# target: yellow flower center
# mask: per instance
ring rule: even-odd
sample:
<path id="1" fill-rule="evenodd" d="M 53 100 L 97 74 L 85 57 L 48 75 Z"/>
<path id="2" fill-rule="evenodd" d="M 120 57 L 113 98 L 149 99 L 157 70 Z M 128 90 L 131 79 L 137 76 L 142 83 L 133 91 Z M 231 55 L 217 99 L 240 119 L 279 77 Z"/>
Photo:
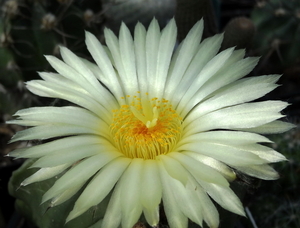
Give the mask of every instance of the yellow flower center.
<path id="1" fill-rule="evenodd" d="M 162 154 L 166 154 L 172 150 L 178 141 L 181 135 L 181 125 L 182 119 L 176 112 L 169 103 L 169 101 L 164 99 L 160 100 L 157 98 L 148 99 L 148 96 L 142 99 L 136 96 L 128 96 L 126 98 L 126 105 L 122 105 L 119 109 L 113 111 L 113 121 L 110 127 L 113 138 L 115 142 L 115 146 L 127 157 L 132 158 L 155 159 L 155 157 Z"/>

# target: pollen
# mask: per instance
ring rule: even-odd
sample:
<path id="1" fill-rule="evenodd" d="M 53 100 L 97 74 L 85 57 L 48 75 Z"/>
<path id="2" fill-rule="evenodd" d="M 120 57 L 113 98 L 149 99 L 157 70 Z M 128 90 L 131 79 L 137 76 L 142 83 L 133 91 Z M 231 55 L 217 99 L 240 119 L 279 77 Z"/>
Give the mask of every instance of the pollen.
<path id="1" fill-rule="evenodd" d="M 127 157 L 131 158 L 154 159 L 159 155 L 168 153 L 173 150 L 174 147 L 181 137 L 182 127 L 182 119 L 176 112 L 168 100 L 164 99 L 152 98 L 148 98 L 148 92 L 144 96 L 140 98 L 139 94 L 135 96 L 126 96 L 126 104 L 115 110 L 112 110 L 113 117 L 113 121 L 110 126 L 111 133 L 116 147 Z"/>

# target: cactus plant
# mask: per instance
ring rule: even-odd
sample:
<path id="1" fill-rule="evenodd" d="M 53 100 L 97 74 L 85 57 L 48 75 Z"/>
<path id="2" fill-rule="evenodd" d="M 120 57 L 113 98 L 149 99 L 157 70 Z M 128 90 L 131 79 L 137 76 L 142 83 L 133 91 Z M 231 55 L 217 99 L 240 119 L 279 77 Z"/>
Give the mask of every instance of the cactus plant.
<path id="1" fill-rule="evenodd" d="M 56 55 L 59 45 L 67 46 L 79 55 L 85 56 L 84 42 L 84 30 L 90 31 L 99 37 L 102 35 L 102 27 L 103 23 L 101 1 L 80 1 L 62 0 L 52 1 L 48 0 L 42 1 L 8 0 L 1 2 L 0 37 L 0 84 L 3 88 L 0 92 L 0 113 L 9 113 L 11 114 L 20 108 L 29 107 L 32 103 L 32 97 L 28 101 L 28 96 L 22 96 L 20 92 L 20 86 L 22 82 L 34 79 L 38 77 L 36 72 L 50 68 L 43 55 L 51 54 Z M 25 102 L 23 97 L 27 97 Z"/>
<path id="2" fill-rule="evenodd" d="M 283 0 L 271 0 L 269 1 L 262 1 L 258 2 L 257 7 L 253 11 L 251 17 L 257 29 L 257 32 L 254 46 L 258 48 L 258 54 L 266 56 L 267 59 L 275 56 L 275 63 L 286 67 L 295 63 L 300 60 L 300 0 L 291 0 L 287 1 Z"/>
<path id="3" fill-rule="evenodd" d="M 36 71 L 47 68 L 47 64 L 43 55 L 46 54 L 55 54 L 58 45 L 62 45 L 67 46 L 79 53 L 83 50 L 84 30 L 88 30 L 97 35 L 101 34 L 101 20 L 96 19 L 96 13 L 101 11 L 101 6 L 99 1 L 90 1 L 87 3 L 80 1 L 31 1 L 9 0 L 4 2 L 2 9 L 2 23 L 0 28 L 1 36 L 1 54 L 5 55 L 6 62 L 11 61 L 15 63 L 20 68 L 21 79 L 28 80 L 36 77 Z"/>

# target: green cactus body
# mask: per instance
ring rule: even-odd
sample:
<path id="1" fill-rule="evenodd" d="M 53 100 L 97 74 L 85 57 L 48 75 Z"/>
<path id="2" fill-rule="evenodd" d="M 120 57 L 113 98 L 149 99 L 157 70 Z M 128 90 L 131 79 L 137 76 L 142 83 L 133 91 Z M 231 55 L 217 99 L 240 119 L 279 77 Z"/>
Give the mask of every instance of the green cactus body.
<path id="1" fill-rule="evenodd" d="M 25 96 L 17 98 L 22 95 L 19 82 L 28 81 L 38 78 L 37 72 L 46 69 L 50 70 L 50 66 L 43 55 L 58 55 L 58 46 L 66 46 L 77 54 L 86 57 L 87 52 L 84 43 L 84 30 L 90 31 L 99 37 L 103 34 L 103 23 L 101 2 L 97 0 L 85 1 L 79 1 L 61 0 L 53 1 L 49 0 L 39 1 L 9 0 L 1 2 L 0 19 L 0 88 L 3 87 L 0 91 L 0 112 L 7 113 L 11 113 L 21 108 L 26 108 L 32 101 L 19 103 Z M 13 104 L 21 107 L 9 107 Z M 17 96 L 16 90 L 19 94 Z"/>
<path id="2" fill-rule="evenodd" d="M 295 64 L 296 62 L 300 60 L 300 1 L 296 0 L 291 0 L 287 1 L 283 0 L 271 0 L 267 2 L 265 1 L 260 3 L 257 8 L 253 10 L 251 17 L 257 29 L 256 39 L 254 45 L 258 48 L 259 54 L 270 55 L 276 53 L 279 60 L 284 67 Z"/>

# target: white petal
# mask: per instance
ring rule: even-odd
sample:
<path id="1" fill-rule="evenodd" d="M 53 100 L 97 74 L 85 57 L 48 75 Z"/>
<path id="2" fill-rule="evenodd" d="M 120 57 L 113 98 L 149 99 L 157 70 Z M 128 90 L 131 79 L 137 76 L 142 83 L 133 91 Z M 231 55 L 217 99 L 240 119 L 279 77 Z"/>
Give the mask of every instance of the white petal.
<path id="1" fill-rule="evenodd" d="M 93 94 L 95 97 L 104 96 L 105 96 L 105 99 L 109 98 L 111 99 L 112 98 L 108 92 L 104 94 L 104 91 L 106 91 L 96 78 L 90 69 L 83 63 L 79 57 L 78 57 L 68 49 L 64 47 L 61 47 L 60 50 L 63 60 L 66 63 L 78 72 L 78 73 L 82 76 L 75 79 L 76 81 L 77 79 L 81 86 L 83 86 L 86 84 L 88 85 L 87 90 L 89 87 L 89 92 Z M 74 79 L 77 75 L 72 75 Z"/>
<path id="2" fill-rule="evenodd" d="M 195 188 L 186 188 L 186 187 L 182 185 L 182 183 L 173 178 L 169 178 L 169 184 L 172 189 L 174 189 L 173 193 L 176 200 L 178 206 L 184 215 L 191 219 L 194 222 L 202 226 L 203 218 L 202 209 L 202 205 L 197 200 L 198 198 L 195 191 Z"/>
<path id="3" fill-rule="evenodd" d="M 232 190 L 228 187 L 221 186 L 211 183 L 209 183 L 201 181 L 199 183 L 212 198 L 220 205 L 225 209 L 237 214 L 245 216 L 245 214 L 242 203 Z"/>
<path id="4" fill-rule="evenodd" d="M 222 175 L 229 181 L 232 181 L 236 179 L 236 175 L 234 171 L 226 165 L 223 163 L 211 157 L 207 156 L 205 156 L 199 153 L 189 152 L 181 152 L 204 164 L 216 170 Z"/>
<path id="5" fill-rule="evenodd" d="M 50 167 L 59 165 L 67 163 L 71 164 L 81 160 L 82 159 L 98 154 L 99 154 L 99 151 L 106 150 L 105 146 L 97 145 L 80 145 L 80 146 L 68 148 L 62 151 L 56 151 L 42 157 L 32 164 L 31 167 Z"/>
<path id="6" fill-rule="evenodd" d="M 167 217 L 169 227 L 172 228 L 187 228 L 188 226 L 188 220 L 186 216 L 180 210 L 173 192 L 177 190 L 175 189 L 174 189 L 170 186 L 169 182 L 172 177 L 168 175 L 168 174 L 163 165 L 162 162 L 159 162 L 159 166 L 160 176 L 162 181 L 163 191 L 163 198 L 164 210 Z"/>
<path id="7" fill-rule="evenodd" d="M 102 168 L 89 183 L 76 201 L 73 210 L 69 214 L 66 220 L 67 222 L 79 216 L 89 209 L 89 208 L 98 204 L 106 197 L 119 179 L 122 174 L 129 164 L 132 159 L 122 158 L 117 158 Z"/>
<path id="8" fill-rule="evenodd" d="M 53 198 L 50 203 L 49 207 L 52 207 L 57 206 L 65 202 L 75 195 L 82 187 L 85 184 L 83 183 L 76 186 L 71 187 L 73 188 L 69 188 L 59 195 Z"/>
<path id="9" fill-rule="evenodd" d="M 181 53 L 181 47 L 182 49 L 183 42 L 181 42 L 181 43 L 177 45 L 177 46 L 174 50 L 173 54 L 171 58 L 171 61 L 169 66 L 168 75 L 167 77 L 172 74 L 170 73 L 173 72 L 175 67 L 176 67 L 177 60 L 179 56 L 180 51 Z M 167 94 L 165 92 L 164 98 L 167 98 Z"/>
<path id="10" fill-rule="evenodd" d="M 148 91 L 148 81 L 147 74 L 146 55 L 146 31 L 144 27 L 141 23 L 137 23 L 137 24 L 134 31 L 134 47 L 136 59 L 136 65 L 138 77 L 139 86 L 140 90 L 145 92 Z"/>
<path id="11" fill-rule="evenodd" d="M 193 152 L 197 148 L 191 145 L 195 144 L 205 149 L 200 149 L 199 148 L 199 152 L 203 152 L 204 150 L 210 148 L 213 150 L 213 145 L 215 145 L 215 151 L 219 150 L 221 151 L 228 147 L 233 151 L 237 150 L 244 151 L 240 153 L 248 152 L 252 153 L 269 162 L 276 162 L 286 160 L 285 157 L 272 149 L 268 147 L 257 144 L 255 143 L 260 142 L 271 142 L 266 138 L 256 134 L 244 132 L 222 131 L 213 131 L 209 132 L 205 132 L 196 134 L 183 139 L 179 144 L 184 146 L 178 146 L 178 150 L 183 149 L 188 150 L 189 147 L 194 147 Z M 206 147 L 208 143 L 211 146 Z"/>
<path id="12" fill-rule="evenodd" d="M 132 228 L 133 226 L 138 220 L 142 212 L 142 205 L 140 201 L 141 181 L 141 174 L 143 171 L 144 160 L 135 158 L 131 163 L 121 178 L 121 200 L 120 204 L 122 211 L 122 227 L 127 228 Z"/>
<path id="13" fill-rule="evenodd" d="M 169 68 L 170 63 L 173 52 L 174 47 L 176 42 L 177 32 L 175 21 L 173 18 L 163 30 L 162 30 L 159 44 L 158 49 L 158 54 L 156 62 L 157 65 L 156 72 L 151 78 L 153 78 L 153 84 L 151 84 L 150 90 L 150 94 L 156 94 L 156 97 L 163 97 L 164 90 Z"/>
<path id="14" fill-rule="evenodd" d="M 207 114 L 199 118 L 192 122 L 183 122 L 188 125 L 184 127 L 184 133 L 187 135 L 210 130 L 215 129 L 222 129 L 243 128 L 247 128 L 256 127 L 270 122 L 282 117 L 283 116 L 279 112 L 287 106 L 287 103 L 279 101 L 265 101 L 263 102 L 247 103 L 221 109 Z"/>
<path id="15" fill-rule="evenodd" d="M 119 181 L 114 189 L 105 213 L 102 223 L 101 228 L 118 228 L 121 222 L 122 216 L 120 203 L 121 201 L 121 193 L 122 189 L 120 183 Z"/>
<path id="16" fill-rule="evenodd" d="M 244 59 L 245 54 L 245 50 L 234 50 L 229 58 L 227 59 L 226 64 L 225 64 L 218 70 L 217 74 L 219 74 L 223 71 L 226 71 L 231 68 L 231 66 L 235 64 L 239 61 L 243 59 Z"/>
<path id="17" fill-rule="evenodd" d="M 193 176 L 196 180 L 202 180 L 211 183 L 215 183 L 224 186 L 229 186 L 229 184 L 225 178 L 218 172 L 212 168 L 182 153 L 174 152 L 170 153 L 169 152 L 169 156 L 174 158 L 184 166 Z"/>
<path id="18" fill-rule="evenodd" d="M 35 81 L 31 81 L 27 82 L 27 88 L 33 93 L 40 96 L 45 97 L 60 98 L 66 100 L 83 107 L 91 111 L 99 117 L 103 119 L 106 116 L 105 120 L 110 120 L 111 118 L 111 111 L 110 109 L 108 114 L 108 110 L 91 98 L 91 97 L 72 89 L 65 86 L 60 85 L 52 83 L 53 82 L 47 82 L 39 80 L 33 80 Z"/>
<path id="19" fill-rule="evenodd" d="M 61 75 L 75 82 L 92 95 L 89 96 L 93 97 L 96 102 L 98 97 L 102 97 L 105 99 L 113 100 L 113 98 L 109 92 L 103 87 L 95 77 L 91 71 L 86 66 L 78 57 L 67 49 L 61 46 L 61 53 L 64 60 L 67 64 L 56 58 L 52 56 L 46 56 L 47 60 L 56 71 Z M 63 86 L 69 86 L 68 84 Z M 99 105 L 103 105 L 100 102 Z"/>
<path id="20" fill-rule="evenodd" d="M 165 169 L 171 177 L 179 181 L 185 186 L 187 182 L 188 178 L 188 174 L 186 170 L 181 164 L 180 162 L 179 162 L 175 159 L 167 155 L 161 155 L 157 158 L 161 159 Z"/>
<path id="21" fill-rule="evenodd" d="M 197 76 L 197 77 L 183 96 L 177 108 L 178 113 L 181 113 L 187 103 L 191 104 L 196 103 L 190 101 L 192 97 L 194 97 L 198 90 L 202 87 L 204 83 L 212 77 L 213 77 L 216 72 L 223 66 L 232 54 L 234 49 L 232 48 L 223 51 L 217 55 L 206 64 L 201 71 Z M 190 108 L 186 108 L 186 110 L 190 110 Z M 186 114 L 182 114 L 183 116 Z"/>
<path id="22" fill-rule="evenodd" d="M 122 154 L 118 153 L 109 151 L 110 152 L 101 152 L 101 154 L 96 155 L 86 159 L 77 164 L 56 181 L 54 185 L 44 194 L 42 202 L 44 202 L 52 198 L 70 188 L 73 186 L 77 186 L 82 183 L 84 183 L 98 171 L 105 165 L 112 160 L 120 156 Z"/>
<path id="23" fill-rule="evenodd" d="M 230 106 L 231 106 L 247 102 L 257 99 L 263 96 L 274 89 L 279 85 L 275 85 L 274 82 L 278 80 L 279 76 L 261 76 L 257 77 L 242 79 L 231 84 L 225 88 L 223 88 L 219 91 L 216 91 L 216 95 L 206 100 L 202 103 L 198 105 L 195 109 L 193 109 L 186 119 L 186 121 L 192 121 L 200 116 L 215 110 Z M 265 82 L 268 79 L 274 79 L 273 83 Z"/>
<path id="24" fill-rule="evenodd" d="M 215 75 L 207 80 L 204 84 L 186 105 L 181 114 L 184 117 L 193 107 L 215 91 L 223 86 L 227 85 L 236 80 L 243 77 L 249 73 L 254 68 L 258 61 L 258 58 L 254 57 L 250 57 L 245 59 L 242 59 L 230 65 L 224 64 Z M 233 52 L 231 56 L 229 57 L 227 61 L 230 62 L 231 58 L 236 59 Z"/>
<path id="25" fill-rule="evenodd" d="M 53 177 L 57 175 L 69 167 L 72 164 L 63 164 L 58 166 L 47 168 L 42 168 L 29 177 L 24 180 L 21 184 L 21 186 L 25 186 L 32 183 L 40 181 L 46 180 Z"/>
<path id="26" fill-rule="evenodd" d="M 268 86 L 276 85 L 276 83 L 279 79 L 281 75 L 273 74 L 275 75 L 263 75 L 255 77 L 249 77 L 241 79 L 240 79 L 235 82 L 234 81 L 228 84 L 227 84 L 214 92 L 212 95 L 212 96 L 216 95 L 219 96 L 223 96 L 221 95 L 222 93 L 224 94 L 228 92 L 235 92 L 231 90 L 239 89 L 239 87 L 245 87 L 255 85 L 262 86 L 258 88 L 255 89 L 259 90 L 264 89 L 268 90 L 270 89 Z M 243 92 L 247 92 L 249 91 L 245 91 Z"/>
<path id="27" fill-rule="evenodd" d="M 214 36 L 206 39 L 200 43 L 198 50 L 196 54 L 193 58 L 184 75 L 179 85 L 177 86 L 176 91 L 176 96 L 172 96 L 172 103 L 173 101 L 176 106 L 180 100 L 185 93 L 197 78 L 196 76 L 200 73 L 204 66 L 216 55 L 220 48 L 223 38 L 223 34 L 218 34 Z M 205 53 L 205 55 L 202 54 Z"/>
<path id="28" fill-rule="evenodd" d="M 138 90 L 137 83 L 133 75 L 133 78 L 127 78 L 126 70 L 127 65 L 123 65 L 123 61 L 121 56 L 121 52 L 118 38 L 115 35 L 111 30 L 105 28 L 104 32 L 106 41 L 106 43 L 112 56 L 116 69 L 118 73 L 118 78 L 120 82 L 120 83 L 123 88 L 125 95 L 132 95 L 132 93 L 137 91 Z"/>
<path id="29" fill-rule="evenodd" d="M 211 200 L 204 191 L 202 187 L 194 180 L 191 177 L 187 185 L 187 188 L 194 191 L 197 197 L 198 198 L 194 200 L 198 203 L 201 204 L 203 217 L 204 221 L 207 223 L 210 228 L 217 228 L 219 225 L 219 214 L 215 206 Z"/>
<path id="30" fill-rule="evenodd" d="M 109 147 L 109 144 L 105 141 L 97 136 L 87 135 L 89 136 L 83 136 L 79 135 L 81 136 L 73 136 L 65 138 L 54 140 L 54 141 L 35 146 L 27 148 L 24 148 L 18 149 L 10 153 L 9 155 L 13 157 L 22 158 L 38 158 L 57 151 L 63 151 L 69 148 L 74 148 L 80 146 L 85 146 L 97 144 L 101 144 L 101 143 L 108 147 L 110 149 L 112 149 L 112 146 Z"/>
<path id="31" fill-rule="evenodd" d="M 296 127 L 295 125 L 287 122 L 279 121 L 272 121 L 272 122 L 259 126 L 251 128 L 234 128 L 235 130 L 239 130 L 253 132 L 261 134 L 267 134 L 282 133 L 292 129 Z"/>
<path id="32" fill-rule="evenodd" d="M 221 130 L 217 131 L 203 132 L 187 136 L 187 137 L 183 136 L 181 141 L 178 144 L 178 146 L 181 145 L 196 142 L 194 141 L 201 142 L 199 141 L 212 142 L 219 142 L 223 143 L 230 142 L 230 144 L 235 145 L 239 145 L 253 143 L 259 143 L 257 142 L 264 143 L 271 143 L 271 141 L 267 138 L 263 136 L 256 134 L 247 132 L 229 131 L 224 131 Z"/>
<path id="33" fill-rule="evenodd" d="M 87 91 L 79 84 L 64 77 L 57 73 L 43 72 L 38 72 L 39 76 L 45 81 L 62 86 L 68 85 L 69 88 L 73 88 L 71 89 L 74 90 L 80 93 L 82 93 L 88 96 L 91 96 L 91 94 Z"/>
<path id="34" fill-rule="evenodd" d="M 259 156 L 252 153 L 248 151 L 243 149 L 242 147 L 222 144 L 217 143 L 203 142 L 194 142 L 196 143 L 186 144 L 177 150 L 181 150 L 189 152 L 189 151 L 199 153 L 199 154 L 208 156 L 225 163 L 225 164 L 232 165 L 238 165 L 242 166 L 247 165 L 254 165 L 267 163 L 268 162 L 264 160 L 259 157 Z"/>
<path id="35" fill-rule="evenodd" d="M 143 208 L 143 213 L 148 224 L 152 227 L 157 227 L 157 226 L 159 222 L 159 206 L 155 206 L 157 207 L 149 209 L 147 208 Z"/>
<path id="36" fill-rule="evenodd" d="M 160 29 L 158 23 L 156 19 L 153 19 L 150 24 L 146 35 L 146 60 L 147 78 L 149 85 L 148 84 L 148 89 L 151 98 L 152 97 L 156 97 L 156 96 L 150 88 L 154 83 L 155 73 L 156 75 L 157 69 L 157 61 L 158 55 L 159 41 L 161 36 L 160 31 Z"/>
<path id="37" fill-rule="evenodd" d="M 223 34 L 217 34 L 212 37 L 206 39 L 200 43 L 198 50 L 196 54 L 192 60 L 185 73 L 184 77 L 182 81 L 178 87 L 178 90 L 182 89 L 185 90 L 191 85 L 196 78 L 195 76 L 199 74 L 203 68 L 217 53 L 218 52 L 222 42 L 223 38 Z M 202 54 L 205 53 L 205 55 Z"/>
<path id="38" fill-rule="evenodd" d="M 144 208 L 152 209 L 157 208 L 161 201 L 162 193 L 162 188 L 158 170 L 157 163 L 155 160 L 145 160 L 144 162 L 142 175 L 141 180 L 141 202 Z"/>
<path id="39" fill-rule="evenodd" d="M 49 125 L 45 125 L 34 127 L 24 130 L 17 132 L 12 138 L 10 142 L 13 142 L 22 140 L 26 140 L 41 139 L 41 140 L 56 137 L 73 135 L 84 134 L 98 134 L 99 132 L 84 127 L 68 125 L 60 124 L 53 124 Z"/>
<path id="40" fill-rule="evenodd" d="M 169 73 L 165 91 L 165 98 L 170 100 L 176 91 L 175 88 L 177 87 L 184 76 L 184 74 L 196 52 L 201 39 L 203 28 L 203 21 L 198 21 L 193 27 L 188 34 L 183 42 L 177 57 L 176 59 L 172 59 L 172 61 L 176 61 L 177 62 L 173 62 L 174 66 Z"/>
<path id="41" fill-rule="evenodd" d="M 105 107 L 109 111 L 117 108 L 117 102 L 115 98 L 107 89 L 102 87 L 97 90 L 98 94 L 94 95 L 82 87 L 82 85 L 72 81 L 58 74 L 46 72 L 39 72 L 40 77 L 46 81 L 58 86 L 62 87 L 66 87 L 71 88 L 80 94 L 83 94 L 99 104 L 100 104 Z M 93 72 L 100 71 L 99 69 L 95 64 L 89 63 L 89 68 L 93 68 Z M 98 97 L 103 97 L 104 99 L 99 100 Z M 95 69 L 94 68 L 97 68 L 97 70 Z"/>
<path id="42" fill-rule="evenodd" d="M 234 166 L 233 168 L 237 169 L 237 170 L 242 172 L 250 176 L 251 176 L 265 180 L 274 180 L 279 178 L 279 177 L 278 173 L 270 166 L 265 164 L 263 165 L 245 166 Z"/>
<path id="43" fill-rule="evenodd" d="M 124 75 L 121 74 L 121 80 L 124 80 L 124 83 L 129 86 L 128 90 L 134 92 L 136 92 L 140 90 L 138 86 L 137 76 L 136 71 L 136 62 L 134 49 L 133 40 L 129 30 L 123 22 L 120 29 L 119 37 L 119 41 L 120 55 L 122 63 L 124 67 Z"/>
<path id="44" fill-rule="evenodd" d="M 88 69 L 89 67 L 89 70 L 93 73 L 96 78 L 104 84 L 106 85 L 109 83 L 105 80 L 107 80 L 105 76 L 99 67 L 94 63 L 93 63 L 86 59 L 82 58 L 79 57 L 81 61 L 85 64 Z"/>
<path id="45" fill-rule="evenodd" d="M 262 145 L 256 144 L 249 144 L 241 147 L 243 150 L 247 150 L 252 153 L 257 155 L 261 158 L 265 160 L 269 163 L 280 162 L 280 161 L 284 161 L 288 160 L 285 158 L 285 156 L 270 148 Z"/>
<path id="46" fill-rule="evenodd" d="M 250 73 L 257 64 L 260 58 L 256 57 L 250 57 L 243 59 L 239 59 L 240 56 L 235 55 L 236 51 L 235 50 L 221 69 L 215 74 L 215 76 L 208 80 L 201 89 L 197 95 L 201 97 L 202 99 L 216 90 L 237 80 L 245 76 Z M 228 62 L 232 62 L 234 60 L 236 61 L 231 64 L 228 64 Z"/>
<path id="47" fill-rule="evenodd" d="M 90 69 L 82 62 L 80 58 L 75 55 L 75 54 L 65 47 L 60 47 L 60 52 L 63 59 L 65 63 L 66 63 L 80 74 L 81 77 L 75 78 L 79 75 L 70 75 L 74 78 L 71 79 L 77 80 L 83 87 L 83 83 L 87 84 L 89 86 L 90 90 L 91 93 L 96 95 L 97 98 L 97 91 L 99 91 L 103 90 L 103 88 Z"/>
<path id="48" fill-rule="evenodd" d="M 116 99 L 121 103 L 123 103 L 122 99 L 120 98 L 124 96 L 123 91 L 111 62 L 105 51 L 100 43 L 95 36 L 88 32 L 86 32 L 86 41 L 87 47 L 93 58 L 103 73 L 110 82 L 110 88 L 111 92 L 115 95 Z"/>
<path id="49" fill-rule="evenodd" d="M 25 109 L 20 110 L 13 116 L 20 116 L 21 121 L 19 119 L 11 121 L 10 123 L 18 123 L 21 125 L 32 126 L 29 124 L 27 125 L 26 122 L 35 121 L 38 123 L 35 125 L 40 125 L 56 123 L 68 124 L 78 126 L 89 128 L 96 130 L 108 128 L 108 125 L 92 113 L 82 108 L 75 107 L 69 106 L 65 106 L 63 107 L 36 107 Z"/>
<path id="50" fill-rule="evenodd" d="M 93 87 L 91 87 L 90 83 L 86 81 L 82 75 L 77 72 L 74 68 L 68 65 L 62 61 L 57 58 L 53 56 L 45 56 L 45 57 L 50 64 L 59 74 L 72 81 L 75 82 L 83 87 L 87 91 L 89 91 L 93 89 Z M 63 47 L 62 50 L 64 50 Z"/>

